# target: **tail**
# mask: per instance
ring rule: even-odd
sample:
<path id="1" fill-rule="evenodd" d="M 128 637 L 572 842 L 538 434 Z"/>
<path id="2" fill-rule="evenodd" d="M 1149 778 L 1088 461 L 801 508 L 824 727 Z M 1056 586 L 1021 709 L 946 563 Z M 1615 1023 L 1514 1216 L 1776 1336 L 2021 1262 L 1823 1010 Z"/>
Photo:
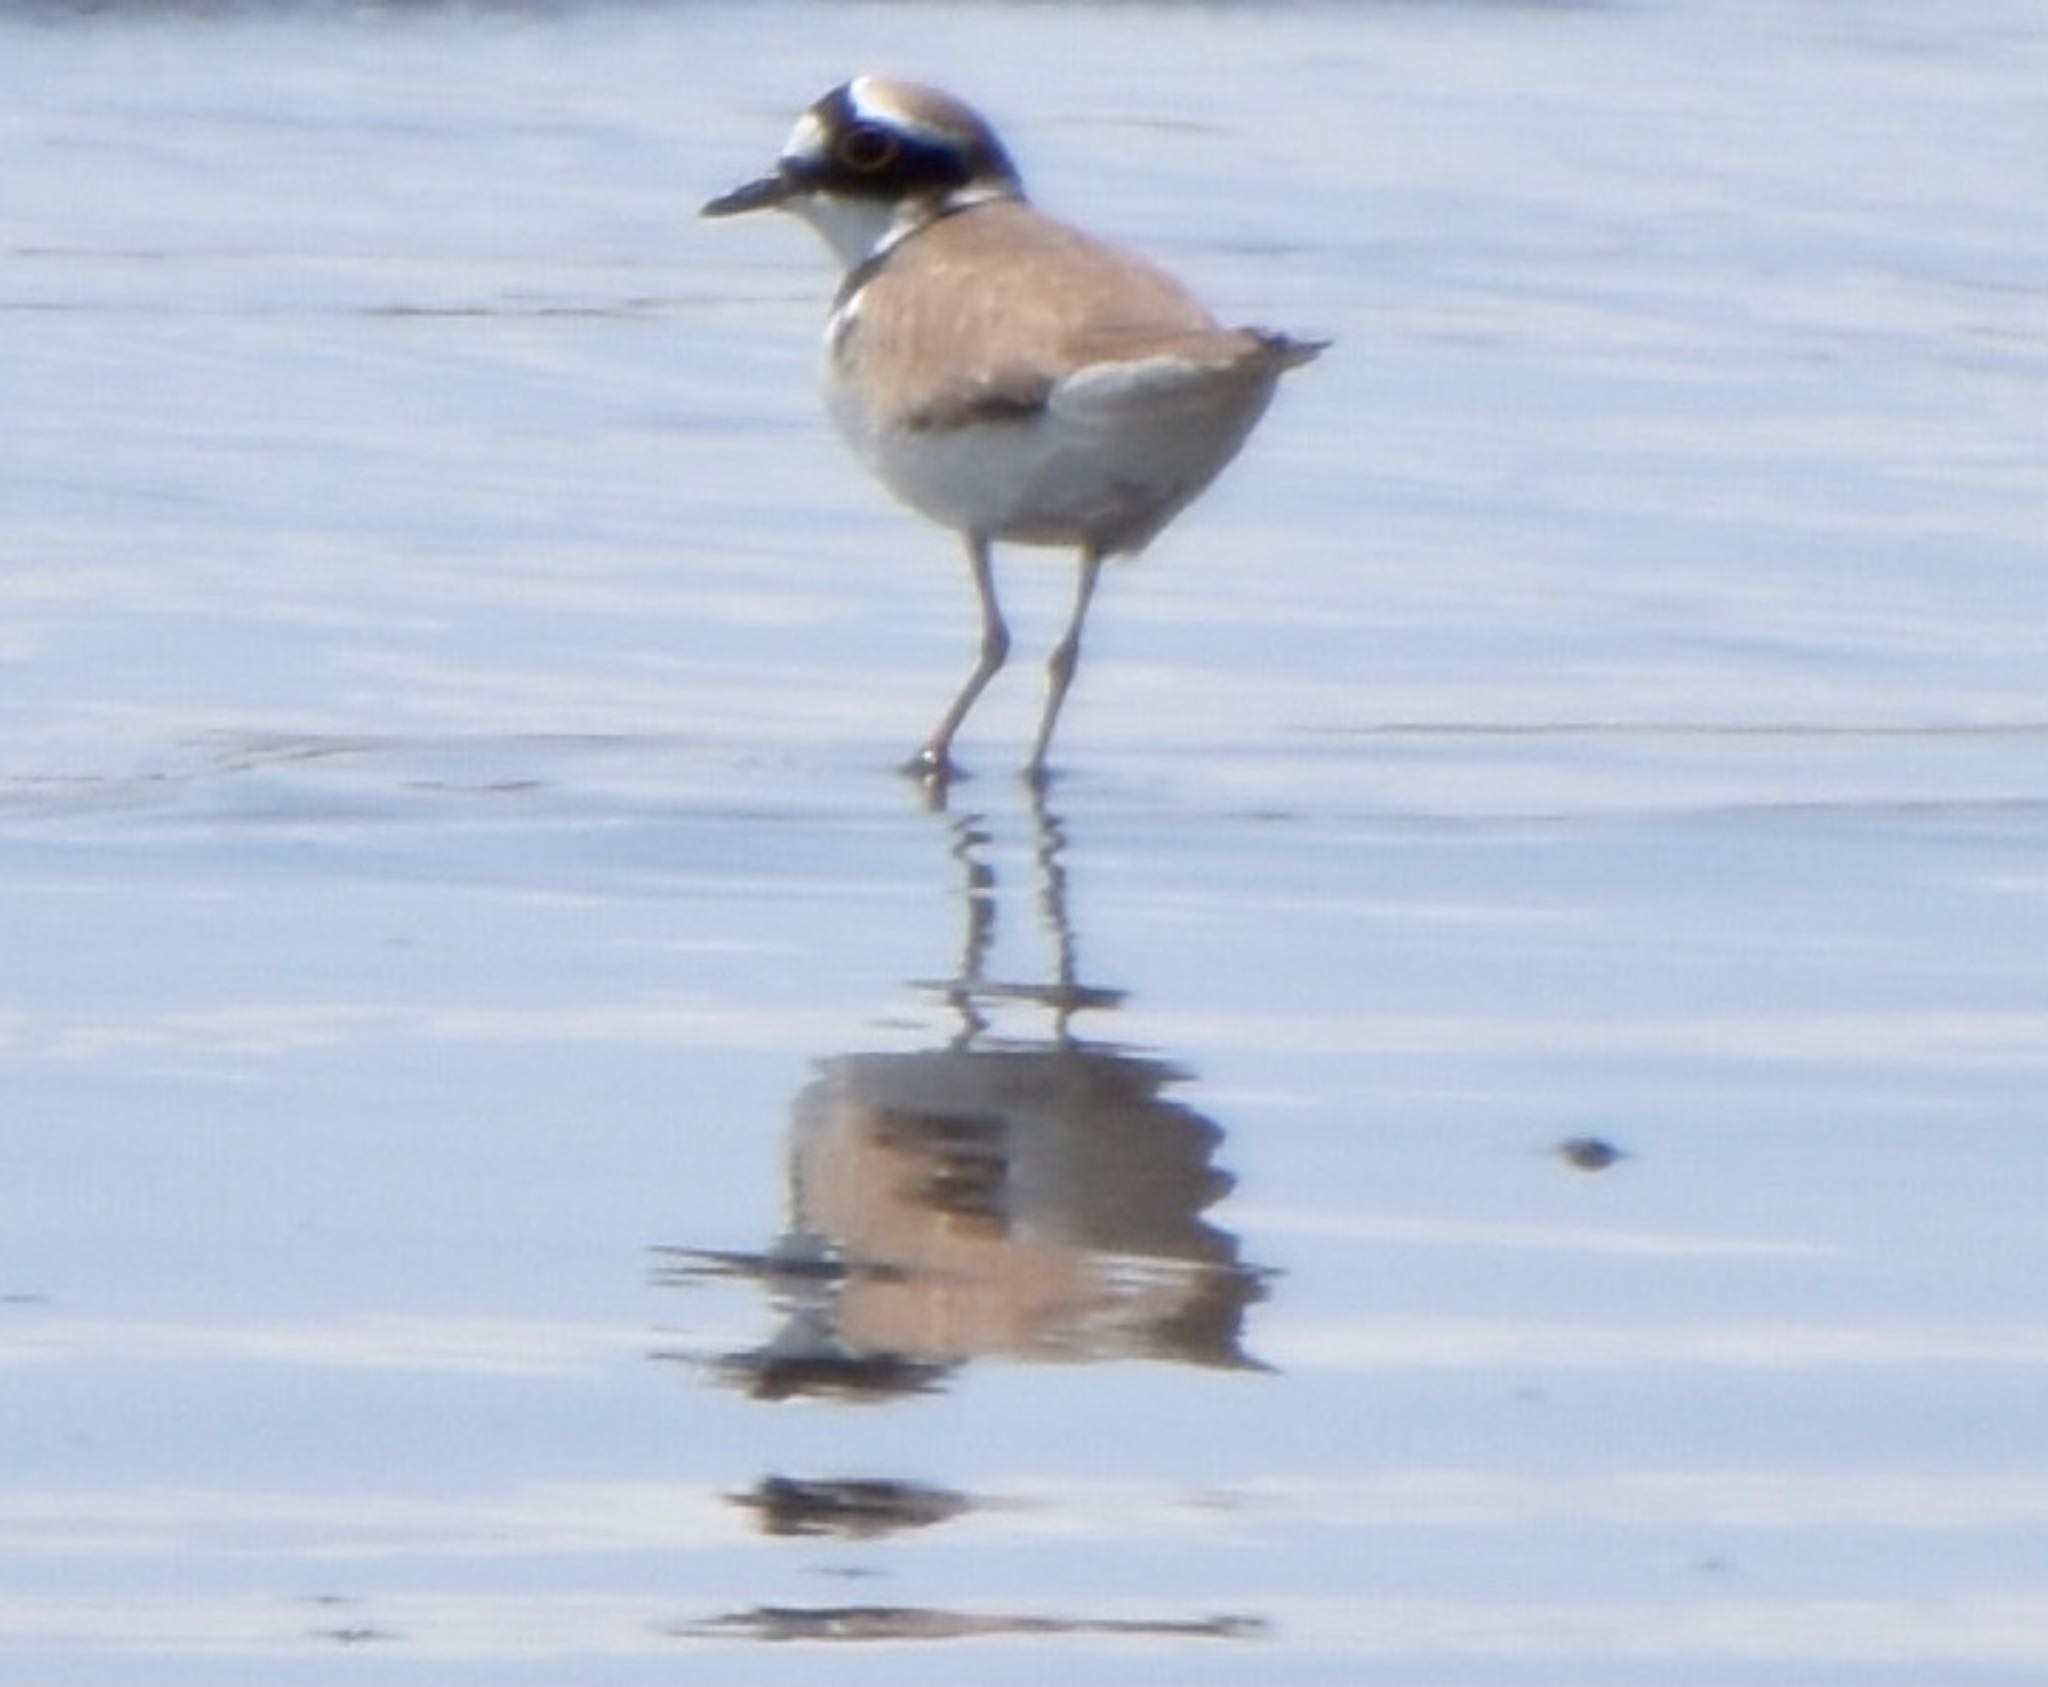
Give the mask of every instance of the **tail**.
<path id="1" fill-rule="evenodd" d="M 1313 360 L 1333 343 L 1327 339 L 1313 340 L 1299 339 L 1269 329 L 1253 328 L 1247 330 L 1258 342 L 1267 358 L 1283 371 L 1301 366 Z"/>

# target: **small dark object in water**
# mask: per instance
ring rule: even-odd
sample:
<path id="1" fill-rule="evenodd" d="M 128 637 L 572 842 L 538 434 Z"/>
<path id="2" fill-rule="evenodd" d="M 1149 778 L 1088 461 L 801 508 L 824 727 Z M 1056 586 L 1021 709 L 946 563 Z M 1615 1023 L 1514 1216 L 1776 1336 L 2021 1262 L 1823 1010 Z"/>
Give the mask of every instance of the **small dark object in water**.
<path id="1" fill-rule="evenodd" d="M 1625 1151 L 1604 1139 L 1590 1136 L 1580 1136 L 1563 1139 L 1556 1146 L 1556 1152 L 1570 1166 L 1580 1171 L 1595 1172 L 1606 1170 L 1626 1156 Z"/>

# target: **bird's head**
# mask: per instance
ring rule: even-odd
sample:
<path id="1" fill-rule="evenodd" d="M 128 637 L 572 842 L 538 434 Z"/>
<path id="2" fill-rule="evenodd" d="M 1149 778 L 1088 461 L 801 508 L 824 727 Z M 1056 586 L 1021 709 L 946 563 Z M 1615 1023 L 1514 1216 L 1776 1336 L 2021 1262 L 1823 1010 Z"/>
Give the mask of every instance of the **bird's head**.
<path id="1" fill-rule="evenodd" d="M 1021 181 L 1007 152 L 989 124 L 969 106 L 941 89 L 863 75 L 832 89 L 800 116 L 771 173 L 713 199 L 702 208 L 703 216 L 720 217 L 767 209 L 785 210 L 814 226 L 848 269 L 868 260 L 929 221 L 987 200 L 1022 197 Z"/>

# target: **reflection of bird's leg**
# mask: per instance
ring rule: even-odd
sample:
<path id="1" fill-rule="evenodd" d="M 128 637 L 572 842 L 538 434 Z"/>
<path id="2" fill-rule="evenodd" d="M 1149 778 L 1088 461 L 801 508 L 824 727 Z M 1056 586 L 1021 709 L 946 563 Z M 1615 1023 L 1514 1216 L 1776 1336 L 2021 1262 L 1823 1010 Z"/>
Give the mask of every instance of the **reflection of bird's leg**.
<path id="1" fill-rule="evenodd" d="M 1033 785 L 1043 785 L 1047 778 L 1046 757 L 1059 715 L 1078 664 L 1083 627 L 1104 559 L 1092 543 L 1081 548 L 1076 596 L 1067 628 L 1053 651 L 1048 662 L 1048 687 L 1044 708 L 1026 775 Z"/>
<path id="2" fill-rule="evenodd" d="M 1063 821 L 1046 807 L 1043 782 L 1035 782 L 1032 789 L 1032 811 L 1037 830 L 1035 854 L 1041 877 L 1039 908 L 1042 922 L 1053 940 L 1056 969 L 1052 997 L 1056 1040 L 1063 1045 L 1070 1041 L 1070 1022 L 1077 1005 L 1077 966 L 1073 934 L 1067 907 L 1067 875 L 1062 855 L 1067 843 Z"/>
<path id="3" fill-rule="evenodd" d="M 986 958 L 995 936 L 998 907 L 994 869 L 976 853 L 990 840 L 978 816 L 966 815 L 954 821 L 951 854 L 961 865 L 963 876 L 961 894 L 964 927 L 961 958 L 957 975 L 947 990 L 947 997 L 961 1018 L 961 1028 L 951 1045 L 958 1050 L 967 1047 L 987 1028 L 987 1020 L 974 1001 L 982 987 Z"/>
<path id="4" fill-rule="evenodd" d="M 999 607 L 994 584 L 989 540 L 984 534 L 968 533 L 966 543 L 981 621 L 981 639 L 976 665 L 922 747 L 907 765 L 905 771 L 942 785 L 958 773 L 949 753 L 954 735 L 984 689 L 1006 661 L 1011 639 Z"/>

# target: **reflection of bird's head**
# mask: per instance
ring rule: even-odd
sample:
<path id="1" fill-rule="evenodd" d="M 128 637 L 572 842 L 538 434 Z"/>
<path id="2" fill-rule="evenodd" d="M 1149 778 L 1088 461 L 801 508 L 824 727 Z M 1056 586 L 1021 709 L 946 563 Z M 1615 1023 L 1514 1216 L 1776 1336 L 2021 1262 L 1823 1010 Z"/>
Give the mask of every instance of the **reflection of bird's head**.
<path id="1" fill-rule="evenodd" d="M 766 1401 L 812 1398 L 878 1402 L 932 1392 L 941 1384 L 950 1367 L 907 1354 L 861 1350 L 840 1339 L 830 1307 L 808 1303 L 790 1308 L 782 1326 L 764 1348 L 726 1356 L 717 1367 L 720 1376 L 755 1398 Z"/>

